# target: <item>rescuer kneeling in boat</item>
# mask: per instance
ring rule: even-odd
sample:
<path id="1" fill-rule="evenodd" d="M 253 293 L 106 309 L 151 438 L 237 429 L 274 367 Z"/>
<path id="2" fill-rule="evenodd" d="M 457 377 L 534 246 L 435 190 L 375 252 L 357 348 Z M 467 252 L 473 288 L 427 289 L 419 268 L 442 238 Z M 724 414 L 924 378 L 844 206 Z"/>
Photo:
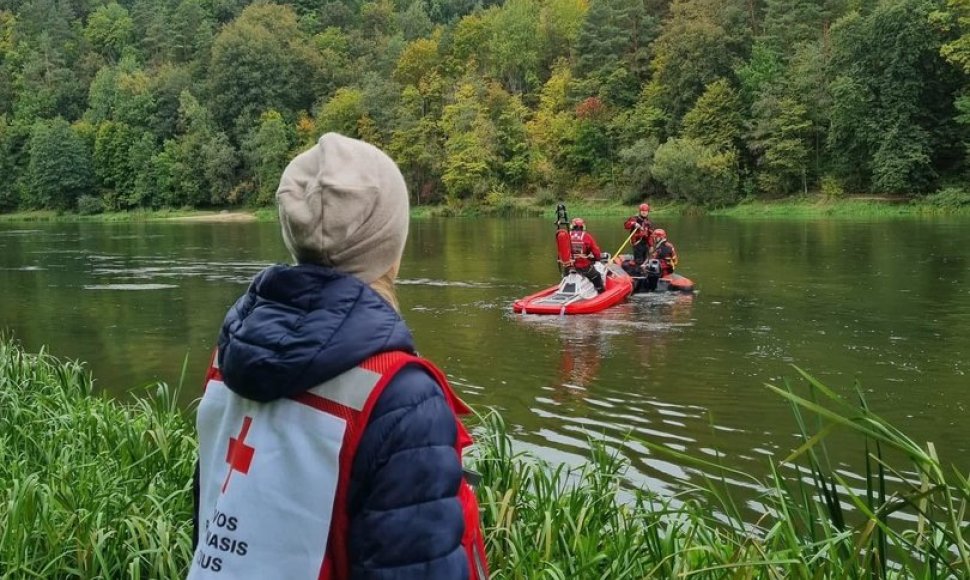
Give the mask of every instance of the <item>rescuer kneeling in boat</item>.
<path id="1" fill-rule="evenodd" d="M 654 230 L 653 239 L 653 250 L 651 256 L 659 261 L 660 265 L 660 277 L 666 276 L 674 272 L 678 261 L 677 253 L 675 248 L 667 239 L 666 231 L 661 228 Z"/>
<path id="2" fill-rule="evenodd" d="M 585 221 L 581 218 L 574 218 L 571 223 L 570 241 L 574 268 L 578 272 L 584 275 L 591 281 L 598 292 L 604 292 L 604 283 L 601 275 L 593 266 L 594 262 L 601 260 L 601 251 L 592 235 L 585 230 Z"/>
<path id="3" fill-rule="evenodd" d="M 647 260 L 650 252 L 651 238 L 654 228 L 652 223 L 649 218 L 650 205 L 646 203 L 644 203 L 639 206 L 638 214 L 627 219 L 624 225 L 625 230 L 633 230 L 630 241 L 633 248 L 635 265 L 639 267 Z"/>

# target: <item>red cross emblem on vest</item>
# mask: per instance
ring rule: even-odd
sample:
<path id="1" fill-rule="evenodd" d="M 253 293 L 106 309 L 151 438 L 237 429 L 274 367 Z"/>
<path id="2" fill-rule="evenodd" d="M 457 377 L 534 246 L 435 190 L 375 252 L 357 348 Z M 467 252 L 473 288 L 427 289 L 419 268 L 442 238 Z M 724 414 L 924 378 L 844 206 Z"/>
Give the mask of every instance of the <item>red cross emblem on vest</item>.
<path id="1" fill-rule="evenodd" d="M 244 443 L 252 422 L 252 418 L 248 416 L 244 416 L 243 423 L 238 438 L 230 437 L 229 442 L 226 459 L 229 469 L 222 487 L 221 492 L 225 493 L 229 483 L 231 476 L 234 471 L 238 471 L 244 475 L 248 474 L 255 451 L 254 447 L 249 446 Z"/>

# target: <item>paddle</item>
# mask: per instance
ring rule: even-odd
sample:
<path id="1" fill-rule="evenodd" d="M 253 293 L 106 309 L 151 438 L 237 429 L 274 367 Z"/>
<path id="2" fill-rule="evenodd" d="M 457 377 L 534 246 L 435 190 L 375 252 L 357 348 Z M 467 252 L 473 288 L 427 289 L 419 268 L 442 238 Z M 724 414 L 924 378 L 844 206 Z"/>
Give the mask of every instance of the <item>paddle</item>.
<path id="1" fill-rule="evenodd" d="M 617 250 L 614 254 L 611 255 L 614 262 L 619 264 L 623 262 L 619 258 L 620 253 L 622 250 L 632 238 L 632 237 L 637 230 L 637 228 L 633 228 L 630 234 Z"/>

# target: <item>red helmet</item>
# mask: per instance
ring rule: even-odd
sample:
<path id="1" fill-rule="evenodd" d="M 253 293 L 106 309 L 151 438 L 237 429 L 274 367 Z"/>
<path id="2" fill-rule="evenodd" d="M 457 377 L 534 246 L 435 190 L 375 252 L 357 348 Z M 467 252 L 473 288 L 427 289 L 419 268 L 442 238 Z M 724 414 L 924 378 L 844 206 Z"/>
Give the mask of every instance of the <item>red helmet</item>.
<path id="1" fill-rule="evenodd" d="M 584 219 L 580 218 L 575 218 L 571 221 L 572 229 L 584 229 L 585 225 Z"/>
<path id="2" fill-rule="evenodd" d="M 655 239 L 666 239 L 667 235 L 665 230 L 661 228 L 659 228 L 654 230 L 653 234 Z"/>
<path id="3" fill-rule="evenodd" d="M 640 203 L 639 210 L 641 212 L 649 212 L 650 208 L 649 204 L 645 203 L 641 204 Z"/>

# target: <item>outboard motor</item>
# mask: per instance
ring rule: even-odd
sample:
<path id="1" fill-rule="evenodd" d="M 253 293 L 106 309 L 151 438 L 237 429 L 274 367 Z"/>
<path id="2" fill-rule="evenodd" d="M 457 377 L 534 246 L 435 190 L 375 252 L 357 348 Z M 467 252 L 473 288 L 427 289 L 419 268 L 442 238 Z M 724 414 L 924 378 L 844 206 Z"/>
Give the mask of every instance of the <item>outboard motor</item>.
<path id="1" fill-rule="evenodd" d="M 646 284 L 646 291 L 651 292 L 657 290 L 659 280 L 661 273 L 661 267 L 660 260 L 656 259 L 650 259 L 644 263 L 643 268 L 646 275 L 645 286 Z"/>

